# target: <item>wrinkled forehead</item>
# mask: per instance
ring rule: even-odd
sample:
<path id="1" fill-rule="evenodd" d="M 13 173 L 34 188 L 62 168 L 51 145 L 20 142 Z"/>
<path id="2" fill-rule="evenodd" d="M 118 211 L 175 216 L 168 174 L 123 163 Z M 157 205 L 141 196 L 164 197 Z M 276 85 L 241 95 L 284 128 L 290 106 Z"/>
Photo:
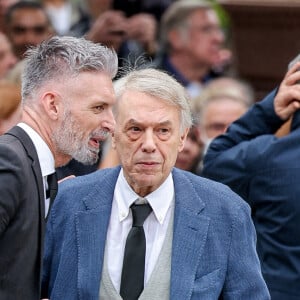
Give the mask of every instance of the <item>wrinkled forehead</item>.
<path id="1" fill-rule="evenodd" d="M 119 109 L 123 111 L 124 110 L 124 106 L 128 106 L 132 108 L 134 111 L 134 107 L 148 108 L 153 108 L 158 107 L 163 108 L 163 107 L 167 108 L 171 108 L 175 109 L 179 111 L 180 107 L 170 100 L 165 98 L 159 97 L 150 93 L 136 90 L 132 89 L 128 89 L 130 90 L 126 90 L 121 94 L 117 95 L 116 111 L 118 109 Z"/>
<path id="2" fill-rule="evenodd" d="M 174 104 L 157 97 L 152 96 L 146 93 L 138 92 L 132 92 L 128 91 L 123 94 L 123 96 L 117 101 L 118 105 L 116 116 L 116 118 L 122 120 L 122 122 L 126 122 L 130 120 L 134 120 L 134 122 L 139 122 L 143 123 L 156 124 L 160 123 L 171 122 L 180 123 L 180 111 L 178 107 Z"/>

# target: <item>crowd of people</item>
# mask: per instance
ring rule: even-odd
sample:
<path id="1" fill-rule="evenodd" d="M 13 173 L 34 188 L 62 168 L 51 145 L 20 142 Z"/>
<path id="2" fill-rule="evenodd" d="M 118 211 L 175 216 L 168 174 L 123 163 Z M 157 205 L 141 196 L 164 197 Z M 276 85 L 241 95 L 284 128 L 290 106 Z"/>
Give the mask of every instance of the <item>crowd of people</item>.
<path id="1" fill-rule="evenodd" d="M 300 105 L 300 57 L 287 64 L 287 71 L 280 84 L 263 100 L 255 98 L 255 89 L 234 71 L 233 53 L 229 47 L 219 12 L 223 9 L 217 1 L 203 0 L 2 0 L 0 4 L 0 299 L 52 299 L 116 299 L 133 300 L 153 299 L 256 299 L 295 300 L 300 298 L 300 241 L 297 237 L 300 219 L 298 176 L 298 117 Z"/>

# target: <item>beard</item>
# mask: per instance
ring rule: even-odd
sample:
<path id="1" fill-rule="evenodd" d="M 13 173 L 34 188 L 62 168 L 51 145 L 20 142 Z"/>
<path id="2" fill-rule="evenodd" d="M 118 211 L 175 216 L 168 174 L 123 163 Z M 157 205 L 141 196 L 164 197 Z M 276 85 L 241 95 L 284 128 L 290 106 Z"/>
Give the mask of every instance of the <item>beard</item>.
<path id="1" fill-rule="evenodd" d="M 107 136 L 108 132 L 104 130 L 100 130 L 94 131 L 87 136 L 84 131 L 80 125 L 69 110 L 64 111 L 64 117 L 61 124 L 53 133 L 53 139 L 59 152 L 64 154 L 70 156 L 76 160 L 86 165 L 91 165 L 97 162 L 99 157 L 100 145 L 96 148 L 89 145 L 89 140 L 95 136 L 99 137 L 99 136 L 103 137 L 103 138 Z"/>

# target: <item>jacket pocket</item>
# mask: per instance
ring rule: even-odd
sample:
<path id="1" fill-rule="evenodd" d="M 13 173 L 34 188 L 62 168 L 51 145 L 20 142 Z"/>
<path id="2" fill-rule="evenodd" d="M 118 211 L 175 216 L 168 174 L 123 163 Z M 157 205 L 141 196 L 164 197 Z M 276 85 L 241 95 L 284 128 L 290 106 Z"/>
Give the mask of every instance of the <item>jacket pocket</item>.
<path id="1" fill-rule="evenodd" d="M 222 285 L 220 277 L 221 269 L 217 269 L 203 276 L 199 277 L 195 279 L 193 292 L 191 300 L 192 299 L 207 299 L 211 300 L 214 299 L 218 299 L 222 289 Z"/>

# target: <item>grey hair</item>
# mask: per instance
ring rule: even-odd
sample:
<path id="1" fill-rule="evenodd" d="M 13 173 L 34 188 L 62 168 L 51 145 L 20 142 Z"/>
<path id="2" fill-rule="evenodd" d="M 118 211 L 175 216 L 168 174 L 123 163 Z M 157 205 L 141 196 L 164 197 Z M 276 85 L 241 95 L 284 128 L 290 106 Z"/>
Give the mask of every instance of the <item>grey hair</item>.
<path id="1" fill-rule="evenodd" d="M 213 9 L 211 4 L 204 0 L 177 0 L 170 5 L 164 13 L 161 20 L 160 33 L 160 40 L 161 44 L 164 49 L 169 49 L 168 36 L 169 32 L 174 29 L 182 31 L 186 29 L 190 14 L 199 9 Z"/>
<path id="2" fill-rule="evenodd" d="M 116 75 L 118 68 L 118 60 L 117 55 L 114 50 L 108 48 L 102 45 L 94 43 L 83 38 L 77 38 L 68 36 L 58 37 L 60 36 L 55 36 L 47 40 L 46 40 L 37 46 L 26 51 L 26 56 L 25 67 L 22 76 L 22 100 L 26 102 L 44 83 L 53 80 L 59 81 L 62 77 L 76 77 L 79 73 L 87 71 L 98 71 L 107 73 L 112 79 Z"/>
<path id="3" fill-rule="evenodd" d="M 165 72 L 152 68 L 144 68 L 146 69 L 133 70 L 123 77 L 117 80 L 114 84 L 115 93 L 118 101 L 124 93 L 129 90 L 143 93 L 160 99 L 178 108 L 180 112 L 181 124 L 180 128 L 182 132 L 187 128 L 190 128 L 192 124 L 192 117 L 191 112 L 190 99 L 184 87 L 172 77 Z M 114 112 L 117 117 L 118 111 L 118 105 L 117 105 Z"/>

